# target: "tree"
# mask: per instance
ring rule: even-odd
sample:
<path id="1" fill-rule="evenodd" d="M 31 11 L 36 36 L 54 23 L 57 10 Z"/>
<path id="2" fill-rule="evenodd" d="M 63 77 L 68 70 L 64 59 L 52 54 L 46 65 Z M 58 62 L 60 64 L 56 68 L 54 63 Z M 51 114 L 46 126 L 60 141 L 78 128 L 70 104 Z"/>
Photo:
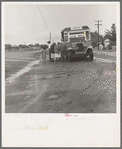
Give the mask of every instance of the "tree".
<path id="1" fill-rule="evenodd" d="M 40 47 L 43 48 L 43 45 L 41 43 Z"/>
<path id="2" fill-rule="evenodd" d="M 29 44 L 28 47 L 33 47 L 33 44 Z"/>
<path id="3" fill-rule="evenodd" d="M 5 44 L 5 49 L 11 49 L 12 46 L 9 44 Z"/>
<path id="4" fill-rule="evenodd" d="M 112 30 L 107 30 L 106 28 L 104 39 L 109 39 L 112 45 L 116 45 L 116 28 L 115 24 L 112 24 L 111 29 Z"/>
<path id="5" fill-rule="evenodd" d="M 36 42 L 35 47 L 41 46 L 37 43 Z"/>
<path id="6" fill-rule="evenodd" d="M 91 36 L 92 46 L 97 46 L 98 44 L 98 32 L 96 30 L 95 32 L 91 32 Z M 99 34 L 99 42 L 103 43 L 103 36 Z"/>
<path id="7" fill-rule="evenodd" d="M 48 45 L 46 44 L 42 45 L 41 44 L 41 48 L 43 48 L 47 49 L 48 47 Z"/>

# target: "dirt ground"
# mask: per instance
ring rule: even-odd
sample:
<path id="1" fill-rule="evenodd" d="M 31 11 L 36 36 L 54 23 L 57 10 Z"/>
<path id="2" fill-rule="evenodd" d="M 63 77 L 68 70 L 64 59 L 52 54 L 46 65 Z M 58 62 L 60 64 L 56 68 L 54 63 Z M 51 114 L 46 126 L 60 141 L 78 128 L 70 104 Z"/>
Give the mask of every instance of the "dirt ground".
<path id="1" fill-rule="evenodd" d="M 16 78 L 12 83 L 7 83 L 6 86 L 5 109 L 5 112 L 10 113 L 115 113 L 116 111 L 116 52 L 110 52 L 104 53 L 98 52 L 94 52 L 94 58 L 93 62 L 83 61 L 85 60 L 79 61 L 74 61 L 73 63 L 65 62 L 51 62 L 47 61 L 46 63 L 42 63 L 40 60 L 38 64 L 33 65 L 30 70 Z M 27 62 L 39 59 L 39 51 L 35 53 L 29 53 L 29 56 L 25 54 L 24 57 L 20 56 L 20 59 L 18 57 L 15 59 L 20 60 L 23 59 L 21 65 L 24 66 L 23 61 L 27 60 L 26 55 L 30 61 L 25 61 Z M 20 65 L 16 65 L 15 66 L 13 62 L 13 73 L 18 71 Z M 6 67 L 7 69 L 11 67 Z M 10 74 L 5 74 L 10 76 Z"/>

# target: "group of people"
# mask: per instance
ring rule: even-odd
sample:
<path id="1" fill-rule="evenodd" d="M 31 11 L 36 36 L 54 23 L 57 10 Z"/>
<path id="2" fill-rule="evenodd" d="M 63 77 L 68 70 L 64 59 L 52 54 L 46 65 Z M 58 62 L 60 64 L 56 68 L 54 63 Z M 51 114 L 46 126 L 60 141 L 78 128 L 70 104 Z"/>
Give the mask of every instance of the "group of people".
<path id="1" fill-rule="evenodd" d="M 65 59 L 66 55 L 66 46 L 64 42 L 59 43 L 61 42 L 56 43 L 58 44 L 54 43 L 53 43 L 49 49 L 49 57 L 50 61 L 54 62 L 52 61 L 57 60 L 61 58 L 62 63 Z"/>
<path id="2" fill-rule="evenodd" d="M 56 61 L 60 59 L 61 59 L 62 63 L 65 59 L 66 57 L 66 46 L 64 42 L 62 40 L 61 44 L 60 42 L 56 43 L 58 44 L 54 43 L 49 47 L 49 59 L 51 62 Z M 42 61 L 45 62 L 46 61 L 47 51 L 45 47 L 44 46 L 41 52 L 42 57 Z"/>

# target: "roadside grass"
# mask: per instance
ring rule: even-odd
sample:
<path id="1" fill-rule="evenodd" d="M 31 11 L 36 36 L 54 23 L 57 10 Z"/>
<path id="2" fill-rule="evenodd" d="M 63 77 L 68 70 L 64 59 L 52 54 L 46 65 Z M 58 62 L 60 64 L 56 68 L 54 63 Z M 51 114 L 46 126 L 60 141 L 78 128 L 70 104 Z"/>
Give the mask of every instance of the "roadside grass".
<path id="1" fill-rule="evenodd" d="M 93 51 L 97 51 L 110 52 L 116 52 L 116 46 L 112 46 L 112 49 L 110 50 L 103 50 L 99 49 L 98 51 L 98 47 L 93 48 Z"/>
<path id="2" fill-rule="evenodd" d="M 40 51 L 41 50 L 36 51 L 38 50 L 34 51 L 5 51 L 5 60 L 8 59 L 15 59 L 19 60 L 24 59 L 30 59 L 32 56 L 33 58 L 33 56 L 35 53 L 39 53 Z M 36 54 L 34 57 L 35 58 Z"/>
<path id="3" fill-rule="evenodd" d="M 24 68 L 24 67 L 28 65 L 28 63 L 37 59 L 39 59 L 40 55 L 40 50 L 35 50 L 37 51 L 6 51 L 5 54 L 5 79 L 6 79 L 12 75 L 13 74 Z"/>
<path id="4" fill-rule="evenodd" d="M 9 78 L 11 75 L 17 72 L 23 68 L 28 64 L 28 62 L 18 61 L 9 61 L 5 62 L 5 79 Z"/>

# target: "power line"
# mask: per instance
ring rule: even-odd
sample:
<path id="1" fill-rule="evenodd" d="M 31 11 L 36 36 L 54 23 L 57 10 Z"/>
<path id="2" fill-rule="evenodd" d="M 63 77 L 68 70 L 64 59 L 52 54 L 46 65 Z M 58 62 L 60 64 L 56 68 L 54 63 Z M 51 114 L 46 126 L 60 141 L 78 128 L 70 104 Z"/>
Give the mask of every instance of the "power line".
<path id="1" fill-rule="evenodd" d="M 40 13 L 42 17 L 47 30 L 49 32 L 48 28 L 45 21 L 41 11 L 39 6 L 37 5 Z"/>
<path id="2" fill-rule="evenodd" d="M 94 21 L 99 23 L 97 24 L 94 25 L 97 25 L 98 29 L 98 51 L 99 49 L 99 25 L 101 25 L 103 24 L 99 24 L 100 21 L 101 22 L 103 21 L 99 20 L 98 21 Z"/>

